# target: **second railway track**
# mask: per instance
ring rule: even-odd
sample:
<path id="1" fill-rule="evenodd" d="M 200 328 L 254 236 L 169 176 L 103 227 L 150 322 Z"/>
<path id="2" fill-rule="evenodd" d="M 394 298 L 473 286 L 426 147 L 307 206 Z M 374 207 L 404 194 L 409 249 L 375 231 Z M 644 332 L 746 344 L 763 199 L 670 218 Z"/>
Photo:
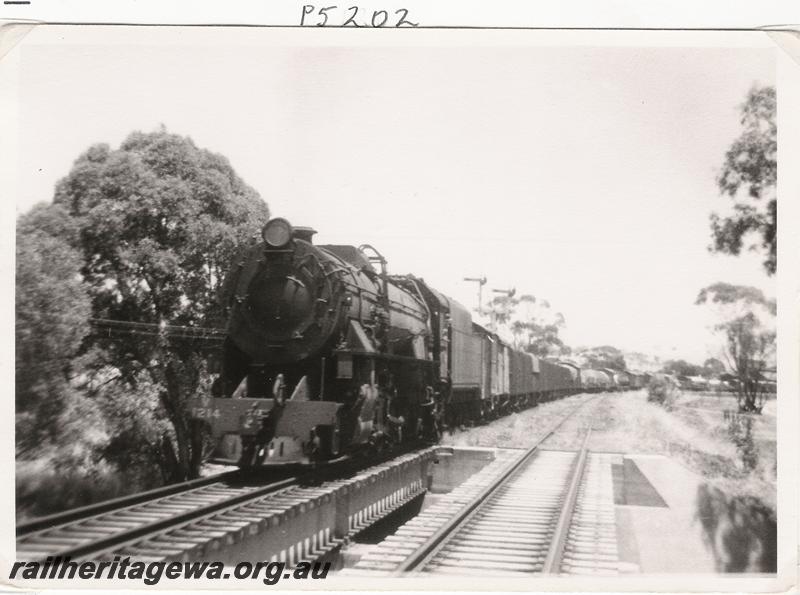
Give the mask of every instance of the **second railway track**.
<path id="1" fill-rule="evenodd" d="M 447 533 L 429 553 L 406 570 L 425 573 L 484 574 L 495 572 L 557 572 L 562 558 L 566 531 L 571 515 L 568 511 L 570 492 L 577 491 L 575 478 L 582 472 L 581 454 L 550 451 L 540 453 L 500 485 L 481 505 L 477 507 L 456 526 L 449 529 Z"/>
<path id="2" fill-rule="evenodd" d="M 541 445 L 580 410 L 581 405 L 560 422 L 532 447 L 509 464 L 500 457 L 405 525 L 357 562 L 347 573 L 393 575 L 409 573 L 469 575 L 590 574 L 613 574 L 618 572 L 616 533 L 608 456 L 591 454 L 588 450 L 591 427 L 584 428 L 581 447 L 576 451 L 541 450 Z"/>

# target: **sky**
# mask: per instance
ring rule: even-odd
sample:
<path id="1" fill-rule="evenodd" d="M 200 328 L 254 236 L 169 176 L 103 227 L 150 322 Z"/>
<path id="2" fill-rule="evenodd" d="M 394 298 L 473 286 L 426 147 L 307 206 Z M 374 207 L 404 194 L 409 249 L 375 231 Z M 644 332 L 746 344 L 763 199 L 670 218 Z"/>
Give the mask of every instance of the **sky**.
<path id="1" fill-rule="evenodd" d="M 710 314 L 693 303 L 701 288 L 717 281 L 754 285 L 775 296 L 774 280 L 764 274 L 757 253 L 734 257 L 710 254 L 709 214 L 729 206 L 714 184 L 726 149 L 740 131 L 738 108 L 752 84 L 774 84 L 774 50 L 756 34 L 728 36 L 658 32 L 611 38 L 572 33 L 567 40 L 539 32 L 486 32 L 476 41 L 461 31 L 401 36 L 342 38 L 331 32 L 256 30 L 113 29 L 105 37 L 76 28 L 43 27 L 30 34 L 19 47 L 18 98 L 17 214 L 52 198 L 55 182 L 67 174 L 74 160 L 94 142 L 117 146 L 133 130 L 152 131 L 162 124 L 171 132 L 192 137 L 197 145 L 225 155 L 242 178 L 266 200 L 273 214 L 317 229 L 316 243 L 372 244 L 386 256 L 392 273 L 413 273 L 470 308 L 477 306 L 477 289 L 462 277 L 487 276 L 487 288 L 510 288 L 548 300 L 566 318 L 565 341 L 572 346 L 606 345 L 699 363 L 719 352 Z M 719 39 L 735 40 L 740 47 L 720 47 Z"/>

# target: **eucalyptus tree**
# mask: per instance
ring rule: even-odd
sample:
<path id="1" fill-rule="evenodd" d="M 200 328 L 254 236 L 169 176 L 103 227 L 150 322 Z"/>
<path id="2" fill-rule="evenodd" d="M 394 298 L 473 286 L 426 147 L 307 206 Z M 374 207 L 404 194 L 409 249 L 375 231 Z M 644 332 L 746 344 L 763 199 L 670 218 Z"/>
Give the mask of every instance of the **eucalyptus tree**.
<path id="1" fill-rule="evenodd" d="M 68 239 L 81 256 L 80 274 L 90 296 L 92 318 L 122 321 L 203 328 L 220 326 L 224 312 L 215 297 L 237 248 L 252 240 L 269 217 L 268 207 L 255 190 L 244 183 L 224 156 L 197 147 L 191 139 L 166 132 L 163 128 L 151 133 L 132 132 L 117 150 L 102 143 L 91 147 L 77 159 L 68 175 L 57 184 L 53 207 L 66 214 L 76 232 Z M 151 445 L 167 480 L 180 480 L 197 475 L 201 451 L 186 410 L 187 399 L 205 387 L 206 353 L 197 341 L 171 339 L 163 333 L 151 335 L 94 333 L 84 348 L 95 356 L 91 361 L 95 386 L 111 382 L 120 399 L 129 398 L 124 410 L 135 416 L 137 397 L 153 420 L 167 423 Z M 155 395 L 156 405 L 143 403 L 147 395 Z M 124 450 L 125 442 L 116 449 Z"/>
<path id="2" fill-rule="evenodd" d="M 745 102 L 740 108 L 742 132 L 732 143 L 725 154 L 722 168 L 717 178 L 719 191 L 733 201 L 727 215 L 711 214 L 712 251 L 736 255 L 743 249 L 758 250 L 764 253 L 763 267 L 769 275 L 775 274 L 777 266 L 777 199 L 776 190 L 777 168 L 777 128 L 776 117 L 777 105 L 775 88 L 754 86 L 749 92 Z"/>

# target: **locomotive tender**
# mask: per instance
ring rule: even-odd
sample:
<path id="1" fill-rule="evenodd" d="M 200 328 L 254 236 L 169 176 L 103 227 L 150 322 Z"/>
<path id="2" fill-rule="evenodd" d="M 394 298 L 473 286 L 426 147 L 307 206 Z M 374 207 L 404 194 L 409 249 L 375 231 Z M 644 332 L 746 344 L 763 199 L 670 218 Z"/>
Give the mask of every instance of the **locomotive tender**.
<path id="1" fill-rule="evenodd" d="M 575 366 L 555 364 L 509 347 L 498 336 L 474 322 L 468 310 L 413 275 L 388 275 L 384 258 L 372 246 L 313 245 L 311 228 L 294 227 L 283 218 L 273 218 L 263 227 L 261 240 L 241 252 L 224 282 L 221 296 L 229 313 L 220 374 L 210 392 L 190 403 L 191 417 L 208 424 L 215 439 L 234 443 L 239 465 L 245 468 L 264 464 L 328 460 L 359 451 L 410 442 L 438 440 L 441 427 L 462 424 L 579 391 L 582 372 Z"/>

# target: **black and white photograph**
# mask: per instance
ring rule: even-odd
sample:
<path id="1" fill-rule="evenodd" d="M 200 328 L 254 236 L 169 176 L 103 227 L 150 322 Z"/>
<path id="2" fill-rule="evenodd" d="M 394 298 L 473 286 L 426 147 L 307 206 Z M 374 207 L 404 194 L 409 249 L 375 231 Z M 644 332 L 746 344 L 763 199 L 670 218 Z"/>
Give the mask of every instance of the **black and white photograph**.
<path id="1" fill-rule="evenodd" d="M 747 31 L 572 31 L 417 29 L 407 10 L 408 30 L 42 25 L 28 30 L 0 60 L 9 159 L 7 251 L 14 281 L 14 405 L 8 401 L 5 453 L 13 475 L 5 514 L 14 549 L 3 553 L 3 584 L 24 590 L 112 585 L 116 588 L 314 589 L 786 591 L 796 583 L 797 327 L 777 323 L 785 308 L 796 314 L 797 245 L 777 211 L 786 163 L 796 163 L 781 126 L 793 107 L 780 75 L 787 55 L 779 36 Z M 305 11 L 308 20 L 362 18 L 338 9 Z"/>

